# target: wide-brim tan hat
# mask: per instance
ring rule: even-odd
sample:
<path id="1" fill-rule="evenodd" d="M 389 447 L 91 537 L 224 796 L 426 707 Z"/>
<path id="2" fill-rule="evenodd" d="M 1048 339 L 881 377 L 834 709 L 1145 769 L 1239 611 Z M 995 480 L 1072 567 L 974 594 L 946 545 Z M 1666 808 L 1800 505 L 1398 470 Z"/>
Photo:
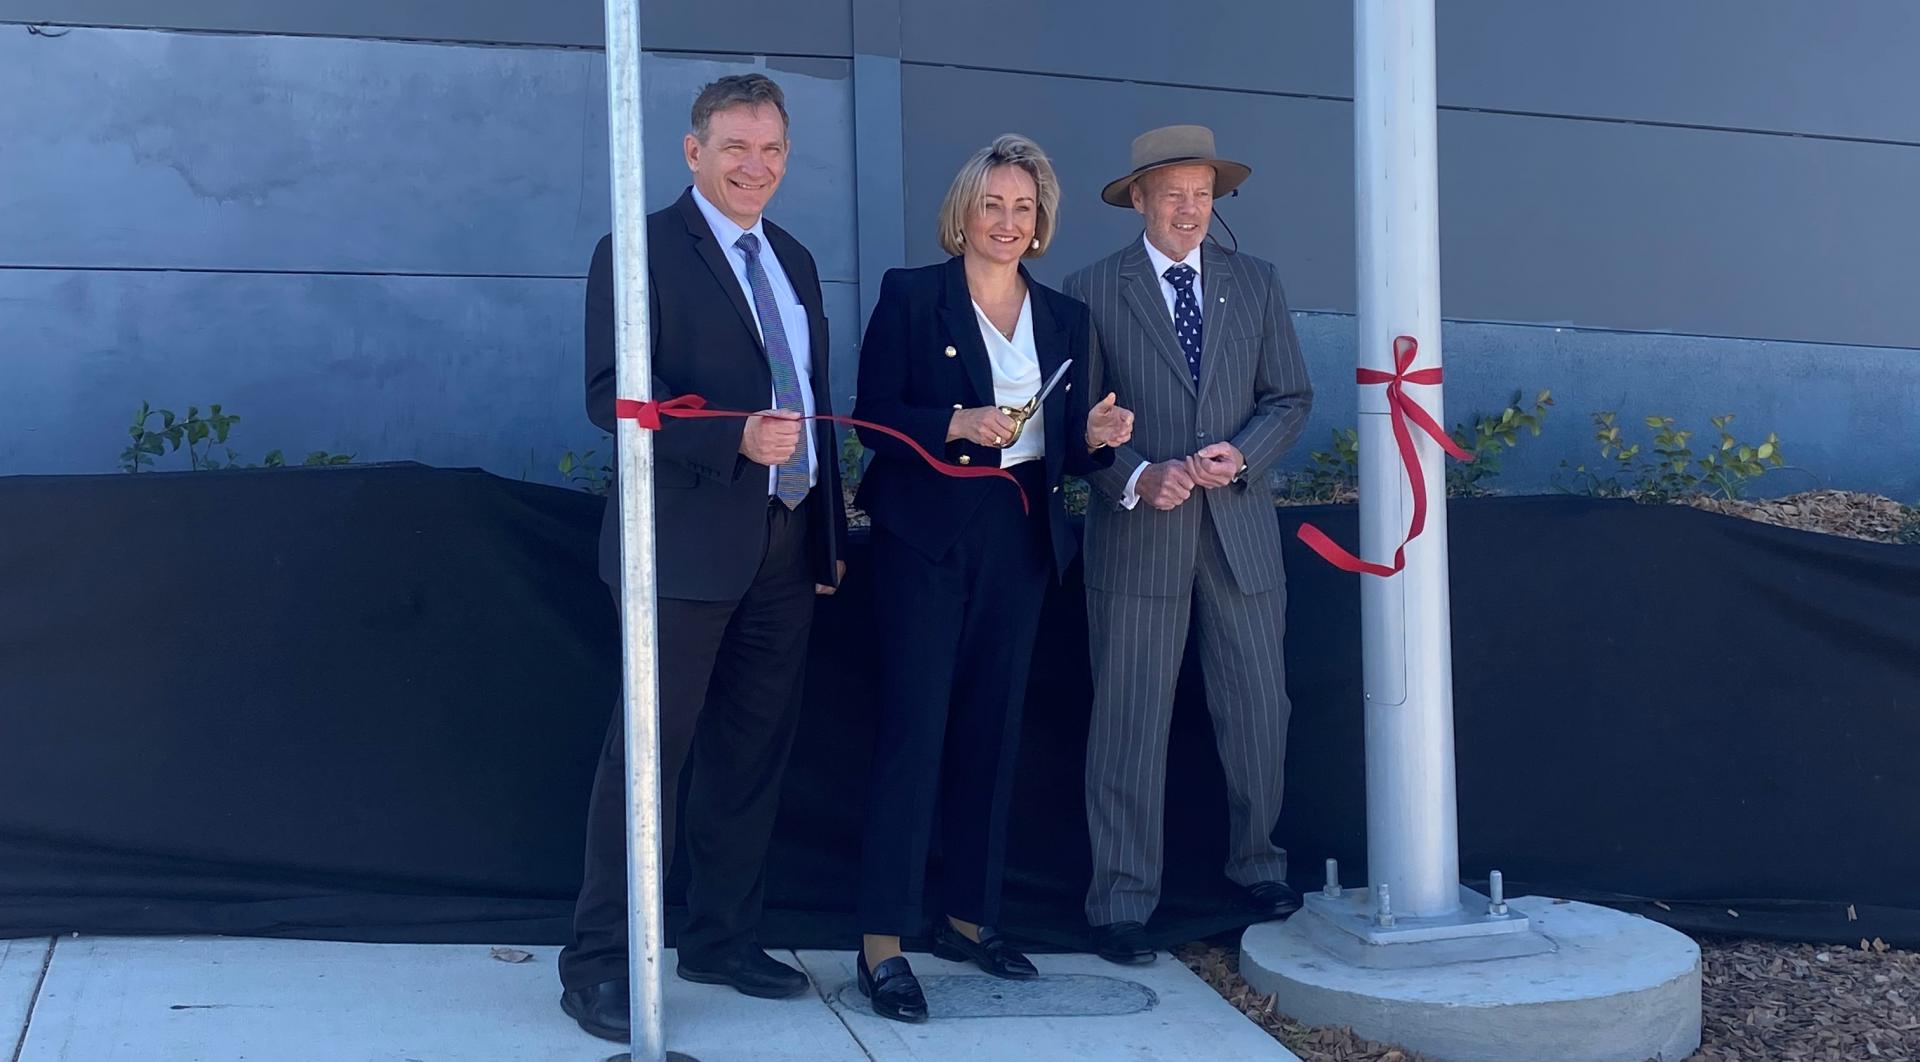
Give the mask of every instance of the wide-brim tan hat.
<path id="1" fill-rule="evenodd" d="M 1216 198 L 1225 196 L 1239 186 L 1251 173 L 1251 167 L 1239 162 L 1220 158 L 1216 155 L 1214 134 L 1208 127 L 1197 125 L 1173 125 L 1148 131 L 1133 140 L 1131 156 L 1133 168 L 1130 173 L 1106 185 L 1100 197 L 1109 205 L 1131 208 L 1130 187 L 1141 177 L 1155 170 L 1171 166 L 1198 164 L 1212 165 L 1216 173 L 1214 194 Z"/>

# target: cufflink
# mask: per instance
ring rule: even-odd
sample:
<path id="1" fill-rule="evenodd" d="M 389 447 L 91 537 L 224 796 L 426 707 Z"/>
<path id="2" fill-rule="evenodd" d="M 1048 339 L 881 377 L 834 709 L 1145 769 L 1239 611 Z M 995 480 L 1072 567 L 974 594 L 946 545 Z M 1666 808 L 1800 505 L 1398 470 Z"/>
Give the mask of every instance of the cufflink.
<path id="1" fill-rule="evenodd" d="M 958 457 L 958 463 L 962 465 L 971 465 L 970 455 L 963 454 Z"/>
<path id="2" fill-rule="evenodd" d="M 957 356 L 957 349 L 950 345 L 944 348 L 944 355 L 949 358 L 953 358 Z"/>

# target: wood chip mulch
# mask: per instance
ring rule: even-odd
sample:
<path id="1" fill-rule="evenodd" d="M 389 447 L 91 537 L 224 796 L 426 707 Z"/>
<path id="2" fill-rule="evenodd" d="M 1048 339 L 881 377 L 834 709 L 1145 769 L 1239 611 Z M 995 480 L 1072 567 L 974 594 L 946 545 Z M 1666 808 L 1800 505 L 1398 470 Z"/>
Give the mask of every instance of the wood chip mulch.
<path id="1" fill-rule="evenodd" d="M 1687 503 L 1697 508 L 1774 525 L 1870 541 L 1914 544 L 1920 541 L 1920 511 L 1889 498 L 1873 494 L 1825 489 L 1809 491 L 1773 499 L 1748 499 L 1690 498 Z"/>
<path id="2" fill-rule="evenodd" d="M 1856 947 L 1703 939 L 1703 1045 L 1687 1062 L 1843 1062 L 1866 1059 L 1908 1062 L 1920 1061 L 1920 952 L 1893 949 L 1878 941 L 1864 941 Z M 1273 998 L 1255 993 L 1238 974 L 1238 950 L 1197 943 L 1178 948 L 1175 954 L 1219 993 L 1306 1062 L 1434 1062 L 1406 1048 L 1364 1040 L 1345 1028 L 1308 1027 L 1275 1010 Z"/>

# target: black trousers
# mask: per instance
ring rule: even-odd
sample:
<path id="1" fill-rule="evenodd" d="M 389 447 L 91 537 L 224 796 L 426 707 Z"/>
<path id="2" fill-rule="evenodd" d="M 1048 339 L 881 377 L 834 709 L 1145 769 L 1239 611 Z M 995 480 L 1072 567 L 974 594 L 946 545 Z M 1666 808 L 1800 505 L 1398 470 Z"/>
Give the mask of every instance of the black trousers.
<path id="1" fill-rule="evenodd" d="M 1011 469 L 1035 505 L 1027 516 L 1010 490 L 987 497 L 954 547 L 935 562 L 876 525 L 872 537 L 879 714 L 863 844 L 857 919 L 865 933 L 908 936 L 921 934 L 931 912 L 989 926 L 998 922 L 1008 812 L 1028 671 L 1046 584 L 1053 571 L 1042 463 L 1029 461 Z M 928 862 L 936 825 L 940 835 L 940 873 L 936 888 L 928 889 Z"/>
<path id="2" fill-rule="evenodd" d="M 754 943 L 763 897 L 763 866 L 799 710 L 814 599 L 808 507 L 820 503 L 812 497 L 791 513 L 778 503 L 769 504 L 765 553 L 756 579 L 738 602 L 659 600 L 658 649 L 663 862 L 673 857 L 682 768 L 691 768 L 684 818 L 690 873 L 687 920 L 676 941 L 681 956 L 707 958 Z M 588 813 L 585 872 L 574 918 L 573 939 L 559 957 L 561 983 L 572 989 L 627 977 L 626 788 L 624 713 L 617 705 L 595 773 Z"/>

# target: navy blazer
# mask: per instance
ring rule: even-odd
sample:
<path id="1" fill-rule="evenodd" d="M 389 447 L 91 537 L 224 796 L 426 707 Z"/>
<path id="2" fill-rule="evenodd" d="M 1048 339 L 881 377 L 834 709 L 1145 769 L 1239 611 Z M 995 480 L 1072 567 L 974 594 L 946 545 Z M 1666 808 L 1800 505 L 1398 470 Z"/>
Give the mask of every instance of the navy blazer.
<path id="1" fill-rule="evenodd" d="M 956 257 L 938 265 L 887 271 L 861 347 L 855 417 L 900 430 L 935 456 L 956 464 L 998 467 L 1004 451 L 966 441 L 945 440 L 955 410 L 996 404 L 991 365 L 967 284 L 963 259 Z M 1086 475 L 1113 463 L 1112 449 L 1087 452 L 1089 314 L 1086 305 L 1034 281 L 1022 267 L 1031 303 L 1034 340 L 1044 382 L 1069 357 L 1075 363 L 1044 403 L 1046 497 L 1028 501 L 1047 510 L 1056 574 L 1063 575 L 1080 547 L 1068 523 L 1060 484 L 1064 475 Z M 997 478 L 954 478 L 935 471 L 903 444 L 878 432 L 860 431 L 860 439 L 874 455 L 855 500 L 876 524 L 938 562 L 957 540 L 976 508 L 993 492 L 1013 492 L 1014 486 Z"/>
<path id="2" fill-rule="evenodd" d="M 771 404 L 771 374 L 752 311 L 726 256 L 688 190 L 672 205 L 647 216 L 647 231 L 653 399 L 699 393 L 714 408 L 756 412 Z M 769 469 L 740 455 L 744 419 L 667 419 L 655 437 L 656 569 L 659 597 L 713 601 L 738 599 L 753 581 L 765 551 Z M 586 288 L 586 405 L 591 422 L 610 433 L 616 431 L 612 251 L 610 235 L 597 246 Z M 814 524 L 812 565 L 815 582 L 835 586 L 836 562 L 845 556 L 845 520 L 837 449 L 830 423 L 815 420 L 816 496 L 809 504 Z M 764 223 L 769 243 L 807 311 L 815 412 L 832 413 L 827 323 L 814 259 L 797 240 L 769 220 Z M 617 589 L 619 576 L 618 469 L 602 527 L 600 566 L 603 579 Z"/>

